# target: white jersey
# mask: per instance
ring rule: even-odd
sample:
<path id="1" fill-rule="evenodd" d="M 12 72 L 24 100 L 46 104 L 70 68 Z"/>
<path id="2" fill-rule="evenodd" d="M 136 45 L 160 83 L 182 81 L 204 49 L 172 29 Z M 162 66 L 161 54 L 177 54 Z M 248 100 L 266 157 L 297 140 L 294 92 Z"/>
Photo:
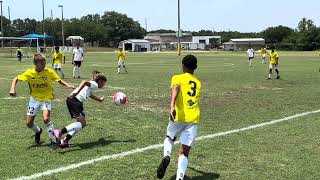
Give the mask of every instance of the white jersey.
<path id="1" fill-rule="evenodd" d="M 250 47 L 247 51 L 248 57 L 254 57 L 254 50 L 251 48 Z"/>
<path id="2" fill-rule="evenodd" d="M 88 97 L 92 95 L 92 92 L 98 88 L 98 84 L 94 81 L 89 81 L 90 85 L 90 87 L 86 86 L 78 93 L 76 97 L 79 101 L 84 102 Z M 71 94 L 73 94 L 79 91 L 79 87 L 75 89 Z"/>
<path id="3" fill-rule="evenodd" d="M 73 51 L 74 59 L 72 60 L 77 61 L 83 61 L 83 49 L 79 47 L 79 50 L 78 48 L 74 48 Z"/>

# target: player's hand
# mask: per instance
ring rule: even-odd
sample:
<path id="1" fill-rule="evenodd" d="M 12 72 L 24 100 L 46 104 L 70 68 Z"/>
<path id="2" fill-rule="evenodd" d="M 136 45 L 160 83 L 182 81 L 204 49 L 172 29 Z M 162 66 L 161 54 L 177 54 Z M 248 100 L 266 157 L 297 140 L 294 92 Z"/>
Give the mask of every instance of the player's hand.
<path id="1" fill-rule="evenodd" d="M 174 121 L 176 116 L 176 110 L 173 108 L 172 107 L 170 111 L 170 115 L 169 119 L 172 121 Z"/>
<path id="2" fill-rule="evenodd" d="M 10 90 L 9 95 L 15 97 L 16 95 L 16 91 L 14 90 Z"/>
<path id="3" fill-rule="evenodd" d="M 72 64 L 74 64 L 74 61 L 72 61 Z"/>
<path id="4" fill-rule="evenodd" d="M 70 89 L 75 89 L 77 87 L 72 84 L 68 84 L 66 87 Z"/>
<path id="5" fill-rule="evenodd" d="M 102 96 L 98 99 L 100 99 L 100 102 L 104 101 L 104 96 Z"/>

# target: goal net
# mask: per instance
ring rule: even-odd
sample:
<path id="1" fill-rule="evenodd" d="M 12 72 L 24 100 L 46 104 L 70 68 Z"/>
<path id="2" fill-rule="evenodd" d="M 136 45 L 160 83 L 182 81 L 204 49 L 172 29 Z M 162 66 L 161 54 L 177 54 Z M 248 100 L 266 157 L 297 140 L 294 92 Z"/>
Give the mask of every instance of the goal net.
<path id="1" fill-rule="evenodd" d="M 33 56 L 33 54 L 39 51 L 39 43 L 37 38 L 29 38 L 11 37 L 0 37 L 0 57 L 7 58 L 16 58 L 17 56 L 17 50 L 19 46 L 22 49 L 23 53 L 23 58 L 29 58 Z"/>

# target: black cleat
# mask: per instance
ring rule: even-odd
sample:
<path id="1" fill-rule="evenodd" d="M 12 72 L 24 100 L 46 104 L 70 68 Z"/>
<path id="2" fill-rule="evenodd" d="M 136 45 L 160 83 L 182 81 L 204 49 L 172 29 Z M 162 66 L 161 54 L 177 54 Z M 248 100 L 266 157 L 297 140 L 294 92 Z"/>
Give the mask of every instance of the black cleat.
<path id="1" fill-rule="evenodd" d="M 160 179 L 162 179 L 164 176 L 167 168 L 170 162 L 170 156 L 165 156 L 162 160 L 160 165 L 159 166 L 157 170 L 157 177 Z"/>
<path id="2" fill-rule="evenodd" d="M 267 80 L 271 80 L 271 78 L 267 78 Z"/>
<path id="3" fill-rule="evenodd" d="M 40 136 L 42 132 L 42 130 L 40 127 L 40 131 L 36 133 L 35 134 L 35 142 L 36 144 L 40 144 Z"/>
<path id="4" fill-rule="evenodd" d="M 278 75 L 276 79 L 280 79 L 280 75 L 279 77 Z"/>

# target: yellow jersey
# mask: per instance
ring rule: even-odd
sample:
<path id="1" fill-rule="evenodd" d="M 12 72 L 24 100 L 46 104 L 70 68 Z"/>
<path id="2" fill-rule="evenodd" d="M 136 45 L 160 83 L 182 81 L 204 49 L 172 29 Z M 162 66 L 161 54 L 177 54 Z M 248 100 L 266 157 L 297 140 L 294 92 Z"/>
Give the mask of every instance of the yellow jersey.
<path id="1" fill-rule="evenodd" d="M 125 59 L 126 54 L 125 51 L 118 51 L 118 61 L 122 62 L 122 61 L 126 60 Z"/>
<path id="2" fill-rule="evenodd" d="M 54 64 L 61 64 L 62 62 L 62 60 L 65 55 L 61 52 L 55 52 L 53 55 Z"/>
<path id="3" fill-rule="evenodd" d="M 27 81 L 29 85 L 30 93 L 32 97 L 39 101 L 44 101 L 53 100 L 54 98 L 54 93 L 51 84 L 52 81 L 61 81 L 61 80 L 57 73 L 53 70 L 50 68 L 45 68 L 43 71 L 39 72 L 36 71 L 35 68 L 30 68 L 32 69 L 27 69 L 26 71 L 19 75 L 18 76 L 18 80 L 23 81 Z"/>
<path id="4" fill-rule="evenodd" d="M 175 107 L 176 113 L 175 122 L 183 122 L 196 124 L 199 123 L 200 119 L 200 115 L 199 102 L 200 97 L 201 83 L 197 78 L 197 77 L 192 74 L 188 73 L 183 73 L 185 74 L 176 75 L 172 77 L 171 86 L 172 89 L 175 85 L 180 85 L 180 90 L 177 95 L 175 103 Z"/>
<path id="5" fill-rule="evenodd" d="M 270 64 L 278 64 L 279 55 L 278 54 L 275 50 L 274 52 L 272 52 L 269 54 L 270 58 L 269 56 L 270 60 Z"/>
<path id="6" fill-rule="evenodd" d="M 22 56 L 23 54 L 23 50 L 20 48 L 19 48 L 15 51 L 17 52 L 17 56 Z"/>
<path id="7" fill-rule="evenodd" d="M 261 50 L 261 54 L 267 54 L 267 49 L 266 48 L 262 48 Z"/>

